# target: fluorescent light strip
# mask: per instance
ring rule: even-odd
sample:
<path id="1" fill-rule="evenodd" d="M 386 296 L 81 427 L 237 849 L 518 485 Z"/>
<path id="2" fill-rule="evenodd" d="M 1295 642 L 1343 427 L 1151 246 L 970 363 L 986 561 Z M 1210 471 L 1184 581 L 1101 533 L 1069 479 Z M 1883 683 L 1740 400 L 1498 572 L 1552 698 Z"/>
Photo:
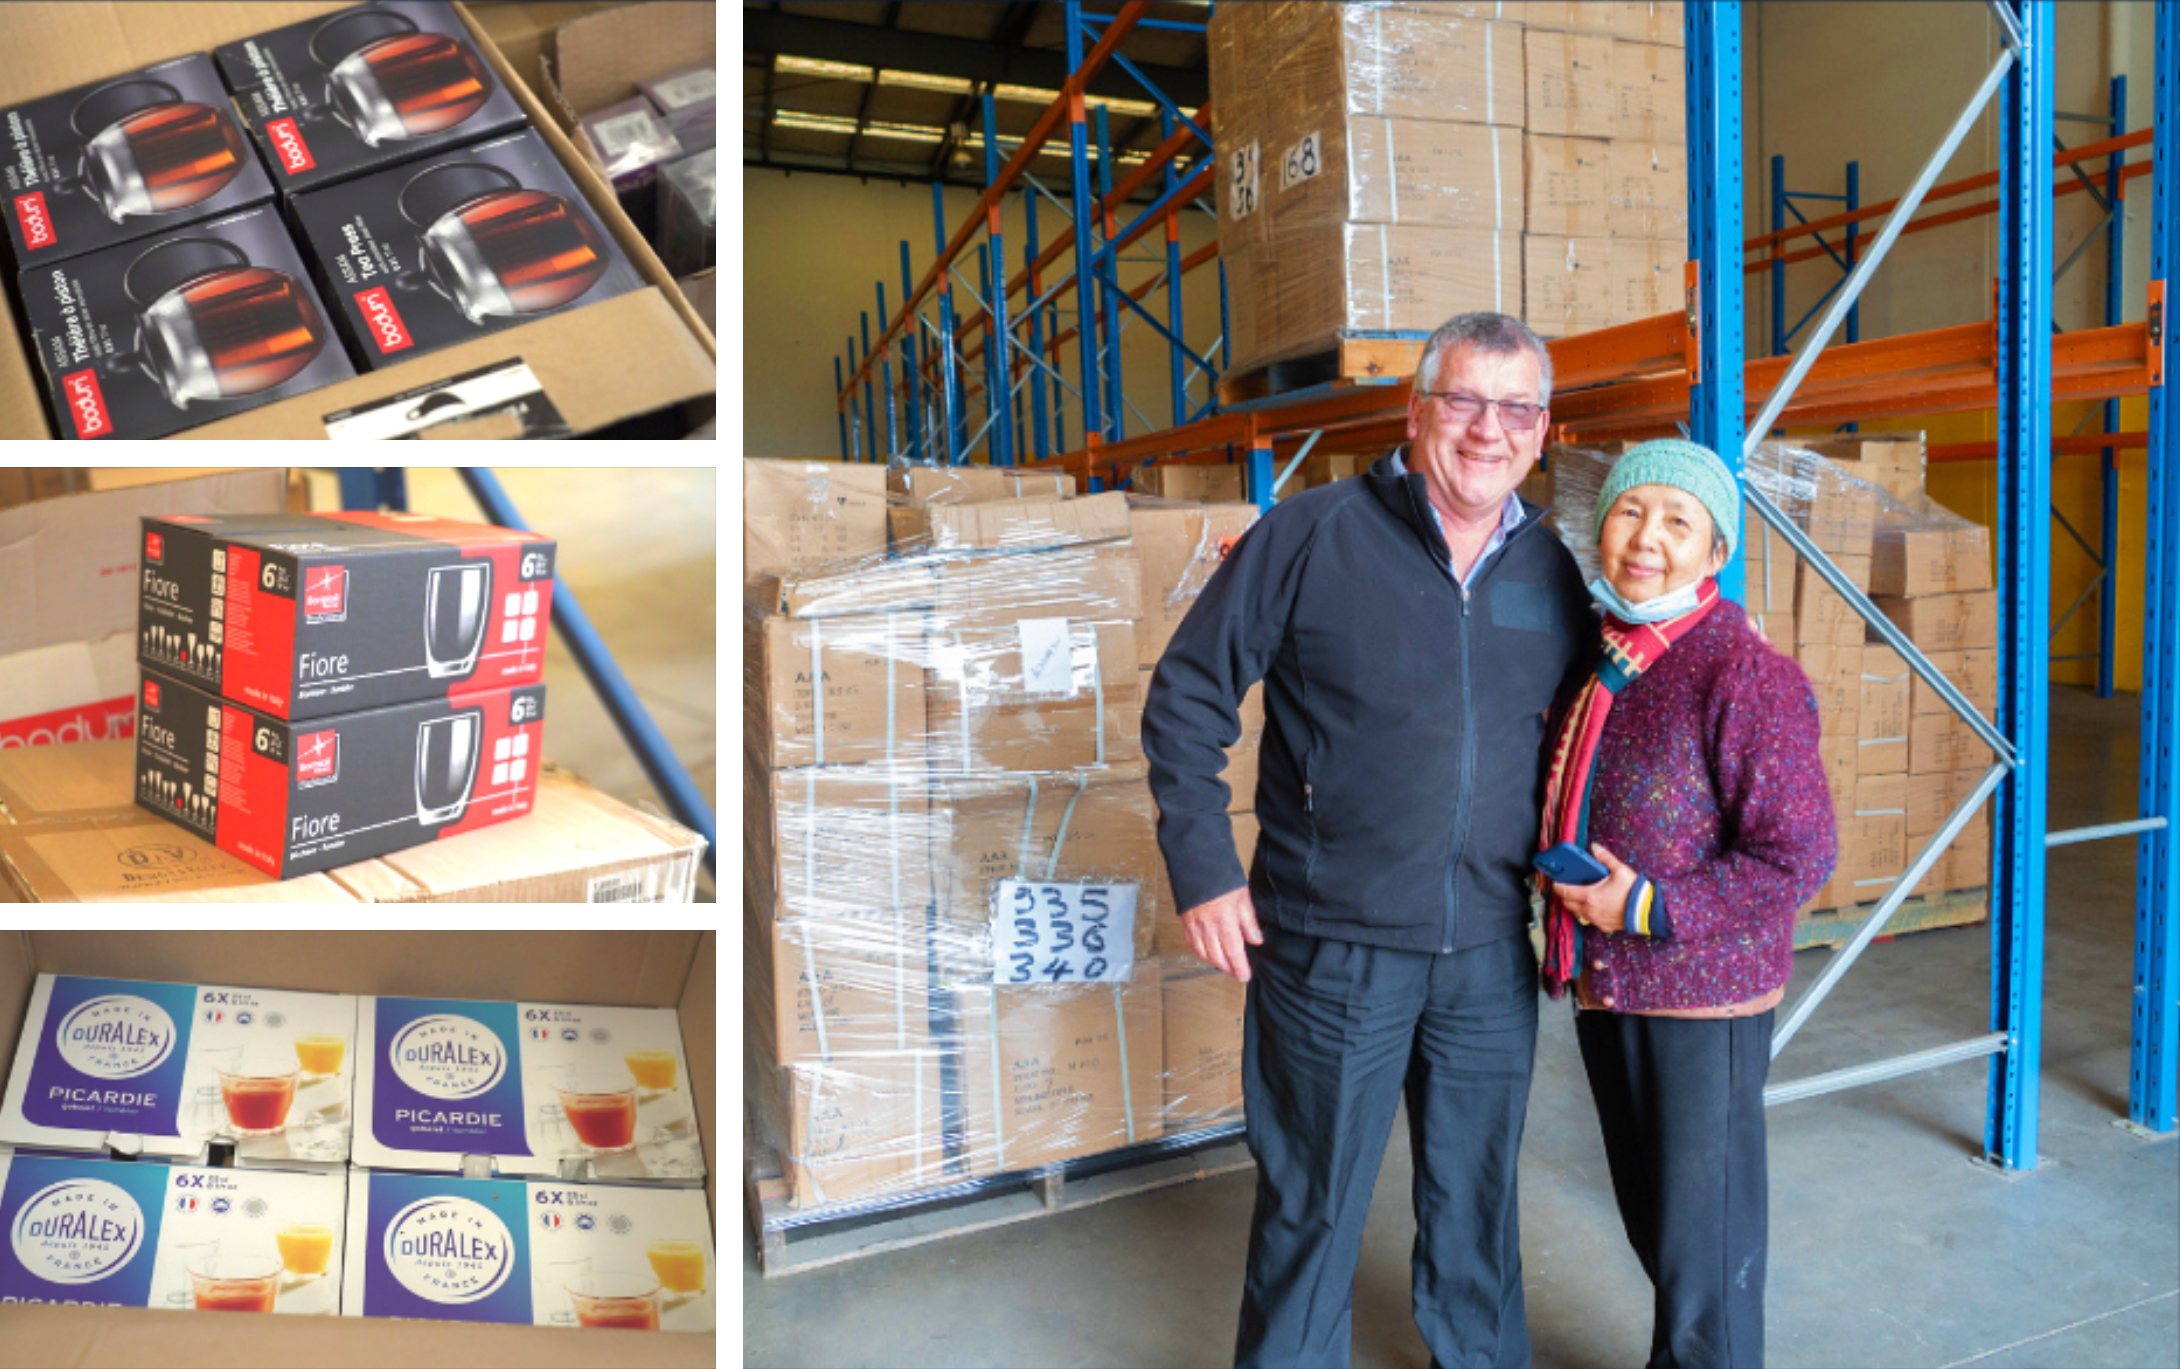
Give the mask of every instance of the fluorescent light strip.
<path id="1" fill-rule="evenodd" d="M 973 88 L 972 83 L 967 79 L 915 72 L 897 71 L 888 69 L 880 71 L 877 82 L 882 86 L 909 87 L 959 95 L 970 94 Z"/>
<path id="2" fill-rule="evenodd" d="M 936 143 L 944 141 L 945 129 L 934 127 L 877 122 L 867 124 L 864 130 L 866 136 L 921 142 Z"/>
<path id="3" fill-rule="evenodd" d="M 791 111 L 777 111 L 773 119 L 776 127 L 848 134 L 855 134 L 859 126 L 855 119 L 842 117 L 799 113 Z"/>
<path id="4" fill-rule="evenodd" d="M 851 81 L 870 82 L 875 74 L 872 68 L 839 62 L 782 55 L 776 58 L 775 70 L 782 72 Z"/>

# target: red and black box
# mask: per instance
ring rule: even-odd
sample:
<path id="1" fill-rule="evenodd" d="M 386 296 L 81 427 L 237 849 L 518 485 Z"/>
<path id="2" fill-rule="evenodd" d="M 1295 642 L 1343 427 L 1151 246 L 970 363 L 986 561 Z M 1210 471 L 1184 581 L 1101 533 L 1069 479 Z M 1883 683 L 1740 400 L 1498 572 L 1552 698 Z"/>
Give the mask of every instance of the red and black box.
<path id="1" fill-rule="evenodd" d="M 146 517 L 142 523 L 138 660 L 148 669 L 277 719 L 297 722 L 480 691 L 539 684 L 549 629 L 556 544 L 537 534 L 412 514 L 340 513 Z"/>
<path id="2" fill-rule="evenodd" d="M 135 781 L 137 802 L 261 870 L 283 879 L 341 866 L 516 818 L 532 812 L 542 751 L 544 685 L 449 691 L 442 696 L 302 722 L 285 721 L 238 705 L 172 676 L 146 669 L 139 689 Z"/>

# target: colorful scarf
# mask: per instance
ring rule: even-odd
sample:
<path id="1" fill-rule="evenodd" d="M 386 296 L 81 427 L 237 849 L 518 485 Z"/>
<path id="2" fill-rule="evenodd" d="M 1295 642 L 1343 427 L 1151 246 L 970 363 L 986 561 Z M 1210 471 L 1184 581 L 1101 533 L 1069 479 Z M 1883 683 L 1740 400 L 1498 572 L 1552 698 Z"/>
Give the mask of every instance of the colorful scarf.
<path id="1" fill-rule="evenodd" d="M 1550 766 L 1539 846 L 1541 852 L 1565 841 L 1588 853 L 1590 781 L 1600 741 L 1616 695 L 1665 654 L 1672 645 L 1704 619 L 1720 598 L 1715 579 L 1707 577 L 1699 587 L 1697 608 L 1655 624 L 1630 625 L 1607 613 L 1602 620 L 1603 656 L 1595 675 L 1587 682 L 1561 725 Z M 1579 975 L 1582 961 L 1582 927 L 1555 894 L 1546 895 L 1543 974 L 1546 991 L 1556 1000 Z"/>

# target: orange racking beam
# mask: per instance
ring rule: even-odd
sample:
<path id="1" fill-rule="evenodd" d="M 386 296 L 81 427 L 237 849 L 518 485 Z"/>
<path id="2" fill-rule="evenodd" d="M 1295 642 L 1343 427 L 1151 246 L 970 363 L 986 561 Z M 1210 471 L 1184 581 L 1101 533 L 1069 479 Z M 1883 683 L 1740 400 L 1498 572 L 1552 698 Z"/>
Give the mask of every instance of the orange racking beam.
<path id="1" fill-rule="evenodd" d="M 2059 438 L 2053 444 L 2054 454 L 2083 454 L 2098 453 L 2105 449 L 2145 449 L 2148 444 L 2146 431 L 2124 431 L 2114 433 L 2082 434 Z M 1998 445 L 1994 440 L 1968 443 L 1936 444 L 1927 447 L 1927 458 L 1932 462 L 1996 460 Z"/>

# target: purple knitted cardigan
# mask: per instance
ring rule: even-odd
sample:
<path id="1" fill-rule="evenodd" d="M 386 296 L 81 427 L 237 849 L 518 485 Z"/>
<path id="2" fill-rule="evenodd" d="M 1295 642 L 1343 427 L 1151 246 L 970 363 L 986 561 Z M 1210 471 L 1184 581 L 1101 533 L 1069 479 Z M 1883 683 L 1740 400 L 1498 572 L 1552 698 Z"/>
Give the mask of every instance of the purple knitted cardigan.
<path id="1" fill-rule="evenodd" d="M 1783 985 L 1790 975 L 1795 912 L 1825 884 L 1837 858 L 1837 833 L 1819 745 L 1820 722 L 1812 690 L 1799 666 L 1760 640 L 1737 604 L 1722 600 L 1698 626 L 1620 693 L 1604 728 L 1591 781 L 1589 836 L 1655 884 L 1670 918 L 1667 939 L 1588 931 L 1583 946 L 1592 993 L 1617 1011 L 1722 1007 L 1758 998 Z"/>

